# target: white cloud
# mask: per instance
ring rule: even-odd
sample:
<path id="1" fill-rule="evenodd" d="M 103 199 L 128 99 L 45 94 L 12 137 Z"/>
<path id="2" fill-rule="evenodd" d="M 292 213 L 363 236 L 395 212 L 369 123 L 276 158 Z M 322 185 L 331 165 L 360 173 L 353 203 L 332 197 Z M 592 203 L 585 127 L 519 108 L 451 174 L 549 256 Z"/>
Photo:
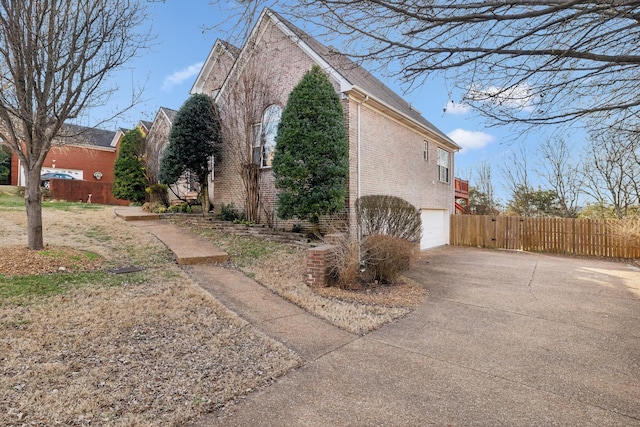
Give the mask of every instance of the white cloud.
<path id="1" fill-rule="evenodd" d="M 456 115 L 461 115 L 470 112 L 472 107 L 470 105 L 463 103 L 457 103 L 454 101 L 452 101 L 447 104 L 445 109 L 446 113 L 448 113 Z"/>
<path id="2" fill-rule="evenodd" d="M 461 153 L 462 153 L 468 150 L 475 150 L 483 148 L 495 140 L 494 136 L 481 131 L 472 131 L 461 129 L 455 129 L 455 130 L 447 134 L 452 140 L 462 147 Z"/>
<path id="3" fill-rule="evenodd" d="M 197 75 L 204 64 L 203 62 L 199 62 L 177 71 L 166 77 L 163 83 L 162 90 L 168 90 L 174 86 L 180 85 L 185 81 L 194 76 Z"/>
<path id="4" fill-rule="evenodd" d="M 532 111 L 538 98 L 535 94 L 533 86 L 526 83 L 522 83 L 508 88 L 493 86 L 482 89 L 472 87 L 469 92 L 469 97 L 475 101 L 488 102 L 501 106 L 519 109 L 526 111 Z"/>

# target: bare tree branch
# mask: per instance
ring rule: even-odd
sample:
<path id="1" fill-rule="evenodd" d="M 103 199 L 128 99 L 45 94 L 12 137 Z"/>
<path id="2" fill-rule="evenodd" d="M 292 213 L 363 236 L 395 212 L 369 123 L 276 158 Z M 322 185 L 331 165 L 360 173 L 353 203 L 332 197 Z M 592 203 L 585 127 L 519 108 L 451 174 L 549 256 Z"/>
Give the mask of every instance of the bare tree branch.
<path id="1" fill-rule="evenodd" d="M 115 88 L 104 85 L 109 76 L 143 49 L 150 40 L 148 32 L 137 33 L 135 29 L 146 21 L 145 7 L 134 0 L 0 0 L 0 134 L 3 142 L 18 156 L 25 171 L 27 189 L 25 196 L 27 210 L 29 248 L 41 249 L 43 245 L 41 207 L 40 172 L 45 158 L 66 120 L 76 118 L 88 106 L 105 102 Z"/>
<path id="2" fill-rule="evenodd" d="M 237 1 L 238 9 L 244 18 L 254 17 L 259 5 L 279 6 L 283 14 L 325 30 L 325 35 L 342 41 L 347 52 L 356 58 L 379 64 L 395 75 L 403 78 L 409 88 L 420 86 L 433 72 L 440 72 L 458 91 L 450 97 L 461 96 L 456 101 L 468 103 L 497 124 L 567 124 L 586 118 L 598 117 L 601 122 L 623 124 L 629 129 L 637 127 L 640 110 L 640 82 L 637 78 L 640 56 L 636 50 L 640 35 L 640 1 L 620 0 L 510 0 L 506 1 L 390 0 L 303 0 L 294 4 L 285 0 L 266 1 Z"/>

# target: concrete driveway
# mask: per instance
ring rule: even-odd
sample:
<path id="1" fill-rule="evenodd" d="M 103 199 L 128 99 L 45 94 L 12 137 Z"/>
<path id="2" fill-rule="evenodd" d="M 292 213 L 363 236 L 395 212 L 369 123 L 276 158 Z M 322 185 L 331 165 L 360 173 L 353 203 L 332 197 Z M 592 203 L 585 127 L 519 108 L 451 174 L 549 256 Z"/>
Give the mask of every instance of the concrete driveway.
<path id="1" fill-rule="evenodd" d="M 207 418 L 206 425 L 269 425 L 273 426 L 376 425 L 398 426 L 413 425 L 547 426 L 554 425 L 594 426 L 619 426 L 640 425 L 640 269 L 625 263 L 502 251 L 448 247 L 425 253 L 410 275 L 429 290 L 428 300 L 407 317 L 348 343 L 280 379 L 274 384 Z"/>

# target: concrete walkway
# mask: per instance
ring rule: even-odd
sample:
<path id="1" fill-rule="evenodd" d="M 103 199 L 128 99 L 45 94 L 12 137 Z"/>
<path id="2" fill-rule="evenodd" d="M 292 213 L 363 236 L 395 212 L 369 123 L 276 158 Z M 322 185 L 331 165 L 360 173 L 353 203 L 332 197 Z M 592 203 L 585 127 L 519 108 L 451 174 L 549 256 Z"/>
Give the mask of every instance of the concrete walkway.
<path id="1" fill-rule="evenodd" d="M 209 241 L 203 239 L 192 233 L 186 232 L 183 228 L 159 219 L 159 215 L 142 211 L 139 207 L 116 208 L 116 215 L 126 221 L 154 235 L 172 251 L 177 261 L 197 284 L 212 295 L 228 308 L 236 313 L 267 335 L 285 344 L 295 351 L 308 363 L 356 339 L 357 336 L 332 326 L 280 297 L 237 270 L 221 267 L 216 264 L 228 261 L 228 254 Z"/>
<path id="2" fill-rule="evenodd" d="M 640 269 L 632 265 L 595 259 L 558 257 L 524 253 L 449 247 L 424 254 L 409 276 L 425 286 L 430 294 L 425 303 L 408 316 L 363 337 L 354 336 L 329 325 L 285 301 L 237 271 L 210 265 L 194 265 L 183 268 L 197 283 L 260 330 L 290 346 L 305 358 L 307 364 L 222 410 L 195 421 L 192 426 L 318 426 L 331 425 L 364 426 L 451 426 L 640 426 Z M 172 230 L 186 240 L 183 229 Z M 166 238 L 169 228 L 156 236 Z"/>
<path id="3" fill-rule="evenodd" d="M 195 235 L 196 234 L 186 233 L 178 227 L 165 221 L 160 220 L 160 215 L 153 213 L 145 212 L 139 207 L 125 207 L 114 210 L 116 215 L 126 221 L 130 221 L 137 227 L 142 228 L 146 231 L 155 236 L 167 246 L 173 253 L 176 260 L 179 265 L 185 265 L 219 263 L 223 263 L 229 260 L 228 254 L 212 243 Z"/>

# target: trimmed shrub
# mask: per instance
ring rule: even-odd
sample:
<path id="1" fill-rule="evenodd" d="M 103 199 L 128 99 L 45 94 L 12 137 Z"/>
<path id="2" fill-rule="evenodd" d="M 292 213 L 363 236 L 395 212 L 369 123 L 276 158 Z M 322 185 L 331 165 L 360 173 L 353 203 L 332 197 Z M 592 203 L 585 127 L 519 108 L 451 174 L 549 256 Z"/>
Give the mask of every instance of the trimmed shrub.
<path id="1" fill-rule="evenodd" d="M 278 216 L 283 219 L 296 218 L 309 221 L 317 227 L 321 217 L 344 209 L 347 191 L 349 143 L 341 101 L 327 74 L 319 66 L 315 65 L 303 77 L 290 94 L 278 128 L 272 167 L 276 188 L 280 190 L 277 200 L 277 208 Z"/>
<path id="2" fill-rule="evenodd" d="M 420 214 L 419 210 L 405 200 L 399 197 L 383 195 L 372 195 L 360 197 L 356 202 L 356 211 L 357 221 L 363 236 L 367 236 L 381 234 L 400 238 L 412 243 L 419 244 L 422 232 Z"/>
<path id="3" fill-rule="evenodd" d="M 145 190 L 148 195 L 149 201 L 151 203 L 155 203 L 160 204 L 165 206 L 165 207 L 169 205 L 168 186 L 163 184 L 155 184 L 146 188 Z"/>
<path id="4" fill-rule="evenodd" d="M 145 168 L 143 157 L 145 142 L 145 137 L 140 128 L 136 127 L 135 129 L 127 131 L 122 138 L 119 154 L 114 165 L 114 171 L 113 194 L 116 198 L 130 201 L 139 204 L 144 202 L 146 183 Z"/>
<path id="5" fill-rule="evenodd" d="M 417 254 L 417 245 L 399 237 L 379 234 L 375 234 L 367 237 L 362 241 L 361 250 L 362 261 L 364 266 L 364 278 L 368 281 L 378 281 L 382 283 L 393 283 L 399 276 L 403 272 L 409 269 Z"/>

